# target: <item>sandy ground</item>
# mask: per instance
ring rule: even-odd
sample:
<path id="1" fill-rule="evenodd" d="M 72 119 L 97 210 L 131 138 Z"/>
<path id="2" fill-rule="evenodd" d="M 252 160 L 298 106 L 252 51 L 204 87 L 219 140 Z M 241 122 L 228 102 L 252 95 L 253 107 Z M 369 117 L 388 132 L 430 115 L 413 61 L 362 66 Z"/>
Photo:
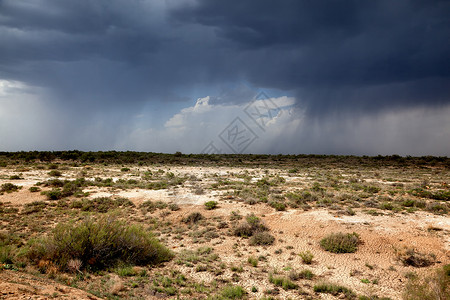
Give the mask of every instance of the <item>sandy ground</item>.
<path id="1" fill-rule="evenodd" d="M 32 299 L 38 300 L 51 299 L 75 299 L 90 300 L 101 299 L 91 294 L 81 290 L 56 283 L 48 279 L 43 279 L 39 277 L 28 274 L 5 270 L 5 271 L 0 272 L 0 299 L 11 299 L 9 300 L 21 299 L 25 300 Z"/>
<path id="2" fill-rule="evenodd" d="M 276 238 L 276 244 L 261 249 L 246 246 L 247 240 L 240 240 L 239 252 L 245 257 L 264 255 L 268 257 L 267 265 L 268 271 L 286 268 L 298 269 L 309 268 L 320 278 L 350 287 L 356 292 L 362 294 L 377 294 L 394 299 L 400 299 L 402 288 L 407 280 L 403 274 L 413 271 L 422 274 L 429 272 L 428 268 L 416 268 L 404 266 L 397 260 L 395 251 L 407 247 L 426 253 L 434 253 L 438 266 L 450 263 L 450 218 L 421 211 L 410 214 L 388 214 L 376 216 L 364 214 L 359 211 L 353 216 L 338 216 L 324 209 L 315 209 L 307 211 L 289 209 L 282 212 L 276 212 L 266 205 L 259 204 L 250 206 L 242 203 L 224 200 L 221 191 L 208 190 L 202 195 L 194 194 L 188 184 L 180 188 L 165 190 L 143 190 L 139 189 L 121 190 L 113 190 L 106 188 L 91 188 L 84 190 L 90 193 L 90 198 L 108 196 L 120 196 L 128 198 L 138 206 L 146 201 L 160 201 L 179 204 L 182 209 L 169 215 L 167 219 L 177 222 L 193 211 L 200 211 L 207 217 L 218 216 L 227 218 L 232 211 L 239 211 L 242 216 L 253 212 L 262 218 Z M 28 274 L 2 270 L 0 274 L 0 299 L 47 299 L 51 297 L 66 299 L 98 299 L 94 296 L 81 290 L 62 285 L 49 280 Z M 355 254 L 334 254 L 323 251 L 317 242 L 326 235 L 336 231 L 359 233 L 363 243 Z M 24 186 L 20 191 L 0 196 L 1 201 L 18 207 L 31 202 L 46 199 L 39 193 L 31 193 L 27 190 L 37 182 L 49 179 L 42 171 L 23 172 L 26 179 L 14 180 L 14 184 Z M 214 174 L 225 176 L 231 172 L 237 173 L 248 171 L 253 172 L 254 181 L 260 174 L 260 169 L 231 168 L 171 167 L 169 171 L 182 175 L 187 174 L 196 176 L 202 180 L 201 185 L 211 182 L 210 176 Z M 225 241 L 214 246 L 215 252 L 219 254 L 224 262 L 240 264 L 244 260 L 236 252 L 233 246 L 236 242 L 236 238 L 221 237 Z M 242 274 L 242 286 L 248 290 L 253 286 L 257 286 L 261 292 L 268 278 L 255 273 L 246 266 L 249 271 Z M 304 265 L 297 253 L 310 250 L 314 255 L 313 265 L 308 266 Z M 190 276 L 207 282 L 216 279 L 210 273 L 199 273 L 191 272 Z M 219 208 L 212 211 L 204 211 L 203 203 L 212 200 L 219 201 Z M 287 183 L 300 182 L 308 178 L 305 173 L 293 177 L 286 177 Z M 368 285 L 360 279 L 378 280 L 378 284 Z M 430 226 L 441 228 L 440 232 L 427 230 Z M 175 250 L 179 245 L 172 241 L 169 246 Z M 273 254 L 277 249 L 282 249 L 281 254 Z M 321 294 L 320 298 L 327 299 L 328 295 Z M 1 179 L 0 184 L 12 180 Z M 123 175 L 117 170 L 117 178 Z M 66 179 L 72 179 L 76 176 L 67 176 Z M 262 298 L 262 292 L 255 295 Z M 284 295 L 282 290 L 280 296 Z"/>

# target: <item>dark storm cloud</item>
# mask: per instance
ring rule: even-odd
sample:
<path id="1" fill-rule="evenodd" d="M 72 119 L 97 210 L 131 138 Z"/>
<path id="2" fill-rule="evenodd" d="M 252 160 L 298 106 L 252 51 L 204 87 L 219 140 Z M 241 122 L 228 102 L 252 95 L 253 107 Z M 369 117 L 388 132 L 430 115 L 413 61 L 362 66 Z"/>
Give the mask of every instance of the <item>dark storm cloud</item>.
<path id="1" fill-rule="evenodd" d="M 450 103 L 450 17 L 450 2 L 446 1 L 272 1 L 244 1 L 231 5 L 227 2 L 206 0 L 177 10 L 174 15 L 184 22 L 197 23 L 214 28 L 218 36 L 235 46 L 240 55 L 239 63 L 241 67 L 240 74 L 246 79 L 256 85 L 297 91 L 299 97 L 321 111 L 326 110 L 328 106 L 345 109 L 354 105 L 369 109 L 388 106 Z"/>
<path id="2" fill-rule="evenodd" d="M 359 103 L 361 107 L 381 107 L 392 102 L 399 105 L 439 103 L 449 103 L 450 67 L 449 19 L 450 5 L 449 1 L 240 1 L 235 3 L 207 0 L 183 4 L 152 1 L 90 1 L 46 0 L 22 1 L 2 0 L 0 4 L 0 76 L 50 88 L 61 98 L 74 98 L 80 101 L 111 102 L 135 102 L 159 99 L 165 101 L 186 99 L 173 91 L 222 83 L 245 81 L 256 87 L 295 91 L 300 99 L 322 110 L 326 107 L 344 108 Z"/>
<path id="3" fill-rule="evenodd" d="M 305 118 L 314 123 L 317 117 L 355 116 L 359 118 L 380 113 L 416 108 L 430 111 L 450 104 L 450 1 L 297 1 L 291 0 L 277 1 L 261 0 L 255 1 L 179 0 L 175 1 L 125 0 L 0 0 L 0 82 L 7 80 L 3 87 L 3 99 L 26 101 L 41 109 L 41 117 L 25 120 L 30 136 L 37 136 L 36 132 L 47 130 L 53 144 L 74 148 L 81 144 L 87 149 L 94 144 L 97 149 L 114 146 L 117 131 L 124 136 L 140 123 L 132 119 L 146 111 L 148 117 L 157 119 L 164 115 L 174 115 L 182 107 L 189 107 L 196 98 L 210 96 L 210 104 L 242 104 L 252 99 L 257 91 L 275 91 L 276 95 L 296 95 L 299 111 L 307 108 Z M 68 140 L 67 133 L 81 130 L 88 137 Z M 20 91 L 12 93 L 10 87 L 27 87 L 28 96 Z M 7 110 L 0 105 L 0 113 L 8 115 Z M 323 152 L 333 148 L 325 143 Z M 43 138 L 42 146 L 49 142 Z"/>

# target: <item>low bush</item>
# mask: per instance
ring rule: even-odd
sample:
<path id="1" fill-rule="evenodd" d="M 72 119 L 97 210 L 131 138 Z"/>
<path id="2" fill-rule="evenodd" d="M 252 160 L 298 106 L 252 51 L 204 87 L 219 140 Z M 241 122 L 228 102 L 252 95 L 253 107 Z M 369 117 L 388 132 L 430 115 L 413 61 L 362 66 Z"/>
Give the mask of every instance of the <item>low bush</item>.
<path id="1" fill-rule="evenodd" d="M 271 234 L 267 232 L 268 228 L 264 225 L 260 218 L 257 217 L 253 214 L 251 214 L 246 217 L 246 221 L 240 224 L 232 229 L 233 235 L 246 238 L 250 237 L 250 242 L 249 240 L 250 245 L 272 245 L 275 239 Z"/>
<path id="2" fill-rule="evenodd" d="M 5 269 L 17 269 L 16 266 L 19 265 L 25 265 L 21 256 L 21 252 L 19 250 L 22 245 L 21 239 L 15 234 L 10 232 L 9 233 L 0 231 L 0 270 Z"/>
<path id="3" fill-rule="evenodd" d="M 217 201 L 209 201 L 204 203 L 206 209 L 208 210 L 212 210 L 218 207 L 218 205 Z"/>
<path id="4" fill-rule="evenodd" d="M 30 241 L 30 248 L 27 255 L 30 260 L 36 263 L 40 261 L 49 261 L 57 265 L 63 270 L 67 270 L 69 260 L 80 260 L 82 269 L 102 269 L 115 267 L 120 264 L 149 265 L 157 264 L 172 259 L 173 254 L 148 232 L 141 227 L 136 225 L 129 225 L 110 216 L 104 216 L 97 219 L 88 218 L 79 223 L 72 222 L 64 224 L 58 224 L 50 236 L 34 241 Z"/>
<path id="5" fill-rule="evenodd" d="M 41 194 L 46 196 L 48 200 L 58 200 L 63 198 L 63 195 L 61 189 L 57 188 L 53 188 L 53 189 L 49 191 L 45 191 L 41 192 Z"/>
<path id="6" fill-rule="evenodd" d="M 226 299 L 239 299 L 243 298 L 246 294 L 246 291 L 240 286 L 238 286 L 228 285 L 224 287 L 220 293 L 221 296 Z"/>
<path id="7" fill-rule="evenodd" d="M 193 224 L 198 222 L 204 218 L 202 214 L 198 212 L 194 212 L 192 213 L 183 219 L 184 224 L 185 223 L 189 223 Z"/>
<path id="8" fill-rule="evenodd" d="M 332 295 L 337 296 L 341 294 L 345 296 L 345 298 L 349 299 L 353 299 L 357 297 L 356 296 L 354 292 L 350 289 L 346 287 L 330 283 L 323 282 L 315 285 L 314 286 L 313 291 L 319 293 L 327 293 Z"/>
<path id="9" fill-rule="evenodd" d="M 119 208 L 132 207 L 136 206 L 128 199 L 123 197 L 110 198 L 112 197 L 100 197 L 92 199 L 85 199 L 77 201 L 72 202 L 70 208 L 79 208 L 83 211 L 97 212 L 101 213 L 105 213 L 111 210 Z"/>
<path id="10" fill-rule="evenodd" d="M 154 202 L 150 200 L 143 202 L 139 207 L 144 214 L 148 212 L 154 213 L 157 209 L 164 209 L 168 207 L 168 204 L 162 201 L 156 201 Z"/>
<path id="11" fill-rule="evenodd" d="M 275 285 L 278 286 L 282 287 L 284 290 L 295 289 L 299 286 L 293 282 L 289 279 L 285 277 L 274 277 L 273 274 L 269 274 L 269 281 Z"/>
<path id="12" fill-rule="evenodd" d="M 256 268 L 258 265 L 258 259 L 254 257 L 248 257 L 248 263 L 254 267 Z"/>
<path id="13" fill-rule="evenodd" d="M 427 204 L 425 209 L 436 214 L 447 214 L 449 209 L 450 209 L 450 204 L 446 203 L 434 202 Z"/>
<path id="14" fill-rule="evenodd" d="M 374 186 L 364 186 L 364 189 L 363 187 L 364 192 L 373 194 L 374 193 L 378 193 L 381 189 L 381 188 Z"/>
<path id="15" fill-rule="evenodd" d="M 49 191 L 44 191 L 40 194 L 46 195 L 49 200 L 58 200 L 66 197 L 73 196 L 80 197 L 86 195 L 82 191 L 82 187 L 88 184 L 83 177 L 75 180 L 71 181 L 66 180 L 62 181 L 58 179 L 49 180 L 43 183 L 43 186 L 48 187 L 54 187 Z"/>
<path id="16" fill-rule="evenodd" d="M 311 270 L 307 269 L 305 269 L 300 272 L 294 271 L 294 270 L 289 273 L 289 278 L 292 280 L 306 279 L 309 280 L 313 279 L 315 275 L 314 274 Z"/>
<path id="17" fill-rule="evenodd" d="M 19 186 L 18 186 L 11 183 L 5 183 L 0 186 L 0 193 L 4 193 L 5 192 L 9 193 L 17 191 L 23 187 Z"/>
<path id="18" fill-rule="evenodd" d="M 25 204 L 21 213 L 24 214 L 28 214 L 37 213 L 42 211 L 46 208 L 47 204 L 46 202 L 42 201 L 33 201 L 33 202 Z"/>
<path id="19" fill-rule="evenodd" d="M 275 239 L 275 237 L 269 233 L 264 231 L 262 232 L 258 232 L 252 235 L 249 241 L 249 244 L 254 246 L 257 245 L 271 245 L 274 243 Z"/>
<path id="20" fill-rule="evenodd" d="M 412 248 L 408 248 L 406 249 L 400 250 L 396 250 L 397 256 L 400 261 L 406 266 L 421 267 L 427 267 L 435 263 L 435 259 L 434 255 L 429 255 L 418 252 L 414 249 Z"/>
<path id="21" fill-rule="evenodd" d="M 320 241 L 320 245 L 324 250 L 335 253 L 352 253 L 357 251 L 358 246 L 361 242 L 358 234 L 354 232 L 352 233 L 346 233 L 348 234 L 340 233 L 334 233 L 327 236 Z"/>
<path id="22" fill-rule="evenodd" d="M 48 172 L 48 175 L 54 177 L 58 177 L 62 176 L 62 173 L 60 171 L 56 170 L 51 170 L 53 171 Z"/>
<path id="23" fill-rule="evenodd" d="M 179 204 L 178 206 L 176 203 L 172 203 L 168 205 L 168 208 L 172 211 L 176 211 L 180 210 Z"/>
<path id="24" fill-rule="evenodd" d="M 272 201 L 268 204 L 276 210 L 279 211 L 285 211 L 286 209 L 286 205 L 282 202 L 276 201 Z"/>
<path id="25" fill-rule="evenodd" d="M 256 233 L 264 231 L 268 231 L 268 229 L 263 223 L 260 218 L 259 218 L 253 214 L 251 214 L 246 217 L 246 222 L 241 224 L 234 228 L 233 232 L 235 236 L 245 237 L 249 237 L 254 235 Z"/>
<path id="26" fill-rule="evenodd" d="M 299 253 L 299 255 L 302 259 L 303 263 L 307 264 L 311 264 L 314 257 L 314 256 L 309 250 L 304 252 Z"/>

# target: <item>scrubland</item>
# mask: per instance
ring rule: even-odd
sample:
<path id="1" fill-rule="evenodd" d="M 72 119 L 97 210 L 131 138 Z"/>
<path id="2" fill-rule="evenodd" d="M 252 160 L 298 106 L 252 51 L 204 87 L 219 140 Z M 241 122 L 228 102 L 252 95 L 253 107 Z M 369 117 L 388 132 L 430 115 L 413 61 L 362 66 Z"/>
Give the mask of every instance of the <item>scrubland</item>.
<path id="1" fill-rule="evenodd" d="M 0 299 L 11 299 L 99 299 L 373 299 L 449 299 L 450 265 L 450 159 L 443 157 L 367 157 L 300 155 L 296 156 L 240 155 L 197 155 L 120 152 L 38 152 L 0 153 Z"/>

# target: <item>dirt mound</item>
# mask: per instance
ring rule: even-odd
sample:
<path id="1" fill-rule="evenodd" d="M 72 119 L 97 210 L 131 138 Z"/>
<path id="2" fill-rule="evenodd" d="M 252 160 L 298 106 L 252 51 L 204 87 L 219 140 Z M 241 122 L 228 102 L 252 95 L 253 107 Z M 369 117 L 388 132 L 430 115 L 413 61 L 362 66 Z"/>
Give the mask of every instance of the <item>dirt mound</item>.
<path id="1" fill-rule="evenodd" d="M 51 280 L 24 273 L 21 273 L 14 271 L 5 270 L 0 272 L 0 299 L 47 299 L 51 298 L 56 299 L 85 299 L 94 300 L 99 298 L 84 291 L 63 285 Z"/>

